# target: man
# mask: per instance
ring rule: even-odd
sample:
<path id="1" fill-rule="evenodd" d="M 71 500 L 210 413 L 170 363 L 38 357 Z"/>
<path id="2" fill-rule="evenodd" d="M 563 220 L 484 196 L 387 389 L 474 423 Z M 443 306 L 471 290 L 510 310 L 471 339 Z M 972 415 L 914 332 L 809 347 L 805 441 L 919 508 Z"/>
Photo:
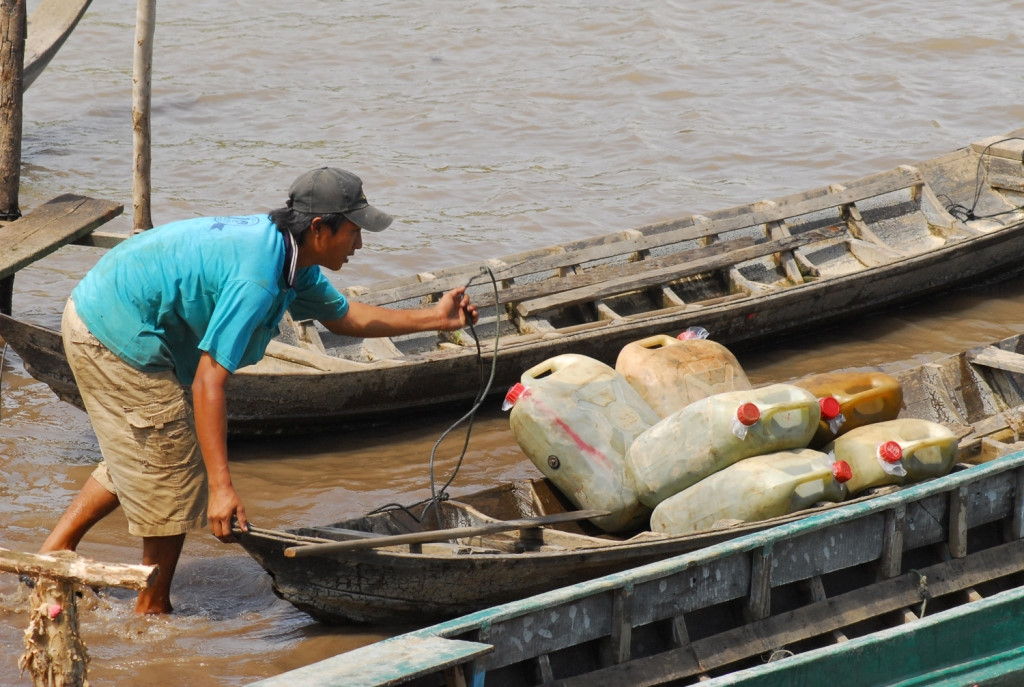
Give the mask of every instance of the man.
<path id="1" fill-rule="evenodd" d="M 264 216 L 202 218 L 172 223 L 138 234 L 107 253 L 74 290 L 65 310 L 62 328 L 66 352 L 104 457 L 42 546 L 41 552 L 75 548 L 90 527 L 121 505 L 129 522 L 129 533 L 143 537 L 143 564 L 160 566 L 155 585 L 139 594 L 135 610 L 140 613 L 170 613 L 170 585 L 187 530 L 207 524 L 221 541 L 230 541 L 233 518 L 244 531 L 247 525 L 244 507 L 232 484 L 227 457 L 225 383 L 236 368 L 259 361 L 287 308 L 296 319 L 316 318 L 331 332 L 358 337 L 379 337 L 434 330 L 454 330 L 477 320 L 478 312 L 461 287 L 451 290 L 433 307 L 416 310 L 393 310 L 347 301 L 320 272 L 320 266 L 337 271 L 362 245 L 361 230 L 381 231 L 391 224 L 392 217 L 367 203 L 360 179 L 350 172 L 326 167 L 302 174 L 291 187 L 287 206 Z M 191 405 L 184 387 L 191 387 Z"/>

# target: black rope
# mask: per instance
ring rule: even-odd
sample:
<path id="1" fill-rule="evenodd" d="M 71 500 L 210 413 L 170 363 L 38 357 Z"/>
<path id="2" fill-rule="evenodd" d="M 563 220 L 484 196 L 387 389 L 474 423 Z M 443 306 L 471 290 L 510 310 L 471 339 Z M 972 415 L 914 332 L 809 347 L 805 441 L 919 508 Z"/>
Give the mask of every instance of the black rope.
<path id="1" fill-rule="evenodd" d="M 987 178 L 987 167 L 986 174 L 982 175 L 982 165 L 990 148 L 995 145 L 1012 140 L 1024 140 L 1019 137 L 1008 137 L 988 144 L 980 153 L 976 169 L 975 192 L 972 203 L 969 208 L 959 203 L 954 203 L 946 194 L 942 195 L 949 203 L 945 209 L 955 218 L 964 222 L 977 219 L 991 219 L 1022 210 L 1024 206 L 1019 206 L 1004 211 L 983 215 L 978 215 L 974 212 L 980 200 L 984 182 Z M 1024 154 L 1022 154 L 1022 163 L 1024 163 Z"/>
<path id="2" fill-rule="evenodd" d="M 441 527 L 440 503 L 448 498 L 447 489 L 453 482 L 464 461 L 472 432 L 476 412 L 490 392 L 496 373 L 500 335 L 501 310 L 498 295 L 496 279 L 490 268 L 483 266 L 478 274 L 469 280 L 466 285 L 467 290 L 476 279 L 484 275 L 489 275 L 493 287 L 495 310 L 495 327 L 494 350 L 489 377 L 484 383 L 484 370 L 482 349 L 473 322 L 469 321 L 470 330 L 475 342 L 480 387 L 470 410 L 448 427 L 436 441 L 430 453 L 429 466 L 431 497 L 409 506 L 404 506 L 397 503 L 387 504 L 376 509 L 366 515 L 371 515 L 391 510 L 403 510 L 417 522 L 423 522 L 431 508 L 435 508 L 435 515 L 438 527 Z M 437 489 L 434 465 L 437 450 L 445 438 L 459 426 L 469 420 L 463 445 L 456 465 L 449 478 L 439 490 Z M 424 507 L 419 517 L 415 517 L 411 510 L 423 505 Z"/>

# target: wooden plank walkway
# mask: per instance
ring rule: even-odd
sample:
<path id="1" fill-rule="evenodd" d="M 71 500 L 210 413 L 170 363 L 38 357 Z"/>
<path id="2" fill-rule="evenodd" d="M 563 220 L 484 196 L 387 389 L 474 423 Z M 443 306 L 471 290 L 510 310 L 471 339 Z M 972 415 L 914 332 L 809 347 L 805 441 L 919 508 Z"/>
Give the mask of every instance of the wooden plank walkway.
<path id="1" fill-rule="evenodd" d="M 0 230 L 0 279 L 11 277 L 19 270 L 65 245 L 76 241 L 86 236 L 98 227 L 122 213 L 123 205 L 113 201 L 97 199 L 74 194 L 64 194 L 44 203 L 19 219 L 4 225 Z"/>

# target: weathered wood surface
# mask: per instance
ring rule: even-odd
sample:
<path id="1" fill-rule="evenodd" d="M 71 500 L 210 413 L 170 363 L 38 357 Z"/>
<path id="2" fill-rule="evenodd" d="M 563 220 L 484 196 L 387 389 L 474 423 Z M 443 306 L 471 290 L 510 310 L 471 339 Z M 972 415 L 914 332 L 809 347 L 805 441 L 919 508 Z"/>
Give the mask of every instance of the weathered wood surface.
<path id="1" fill-rule="evenodd" d="M 1017 353 L 1003 350 L 993 347 L 988 347 L 976 351 L 972 351 L 968 356 L 968 360 L 977 365 L 981 365 L 1011 372 L 1024 374 L 1024 355 Z"/>
<path id="2" fill-rule="evenodd" d="M 23 100 L 23 61 L 26 33 L 26 0 L 1 0 L 0 5 L 0 68 L 4 77 L 0 82 L 0 214 L 5 218 L 18 217 L 19 200 L 18 202 L 21 159 Z"/>
<path id="3" fill-rule="evenodd" d="M 817 230 L 798 236 L 785 238 L 745 248 L 740 248 L 723 255 L 698 259 L 680 264 L 675 256 L 659 260 L 653 259 L 628 265 L 609 274 L 603 272 L 588 279 L 576 278 L 583 283 L 578 286 L 567 278 L 569 288 L 563 292 L 519 303 L 516 308 L 521 316 L 530 316 L 559 307 L 592 301 L 596 299 L 621 293 L 627 290 L 637 290 L 723 268 L 756 258 L 791 250 L 801 246 L 835 237 L 840 232 L 838 228 L 832 230 Z"/>
<path id="4" fill-rule="evenodd" d="M 14 275 L 20 269 L 89 233 L 94 229 L 119 215 L 124 207 L 119 203 L 72 194 L 64 194 L 44 203 L 19 219 L 0 228 L 4 248 L 0 255 L 0 279 Z"/>
<path id="5" fill-rule="evenodd" d="M 148 588 L 158 573 L 157 568 L 153 566 L 101 563 L 80 557 L 71 552 L 61 552 L 53 554 L 36 554 L 21 552 L 0 548 L 0 571 L 27 575 L 33 577 L 57 577 L 66 579 L 77 584 L 98 587 L 115 587 L 142 590 Z"/>
<path id="6" fill-rule="evenodd" d="M 1024 543 L 1017 541 L 961 559 L 933 565 L 808 605 L 795 610 L 764 618 L 677 649 L 630 661 L 557 682 L 561 687 L 586 687 L 596 684 L 608 687 L 642 687 L 661 685 L 691 677 L 783 648 L 790 645 L 910 607 L 918 607 L 929 599 L 967 590 L 975 585 L 1024 571 Z"/>
<path id="7" fill-rule="evenodd" d="M 400 684 L 420 675 L 430 674 L 486 654 L 492 648 L 487 644 L 431 637 L 403 637 L 395 641 L 383 641 L 373 651 L 353 650 L 343 668 L 334 668 L 331 659 L 299 669 L 288 675 L 286 679 L 272 677 L 253 684 L 261 687 L 279 687 L 345 685 L 352 687 L 359 685 L 376 685 L 382 687 Z"/>
<path id="8" fill-rule="evenodd" d="M 34 687 L 88 687 L 87 673 L 88 653 L 80 634 L 74 585 L 66 579 L 39 578 L 30 596 L 29 624 L 25 637 L 25 652 L 19 660 L 19 669 L 28 672 L 32 678 Z"/>
<path id="9" fill-rule="evenodd" d="M 466 538 L 596 518 L 609 514 L 609 511 L 589 510 L 582 510 L 508 521 L 484 523 L 480 525 L 410 533 L 390 536 L 373 537 L 328 543 L 309 544 L 285 549 L 284 555 L 290 558 L 333 554 L 343 552 L 444 541 Z"/>
<path id="10" fill-rule="evenodd" d="M 133 145 L 133 230 L 137 232 L 153 228 L 151 212 L 151 105 L 153 48 L 156 23 L 156 0 L 137 0 L 136 27 L 133 61 L 133 97 L 132 101 Z"/>
<path id="11" fill-rule="evenodd" d="M 533 274 L 655 249 L 755 227 L 900 190 L 923 183 L 922 173 L 911 167 L 903 166 L 896 169 L 868 176 L 833 192 L 829 189 L 821 189 L 787 196 L 767 205 L 762 201 L 704 216 L 693 216 L 645 226 L 636 229 L 559 246 L 530 251 L 503 258 L 491 266 L 497 280 L 512 280 Z M 408 279 L 382 281 L 368 287 L 350 287 L 350 293 L 363 302 L 382 305 L 443 292 L 460 285 L 479 273 L 479 263 L 432 271 L 429 278 L 410 284 Z"/>

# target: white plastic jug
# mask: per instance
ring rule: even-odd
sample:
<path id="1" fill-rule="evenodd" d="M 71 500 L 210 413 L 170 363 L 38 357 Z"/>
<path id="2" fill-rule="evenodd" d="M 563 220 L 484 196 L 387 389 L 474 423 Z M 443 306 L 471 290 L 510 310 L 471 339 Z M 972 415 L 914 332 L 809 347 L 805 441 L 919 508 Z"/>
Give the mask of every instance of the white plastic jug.
<path id="1" fill-rule="evenodd" d="M 735 356 L 725 346 L 713 341 L 699 338 L 681 339 L 663 335 L 655 335 L 626 345 L 619 353 L 615 368 L 661 417 L 665 417 L 702 398 L 724 392 L 750 389 L 751 385 Z"/>
<path id="2" fill-rule="evenodd" d="M 943 425 L 927 420 L 911 418 L 901 418 L 867 425 L 851 430 L 824 447 L 821 451 L 833 454 L 836 460 L 842 460 L 850 464 L 854 475 L 847 484 L 850 495 L 854 496 L 868 488 L 887 485 L 901 485 L 948 474 L 956 460 L 958 452 L 958 442 L 954 433 Z"/>
<path id="3" fill-rule="evenodd" d="M 653 508 L 660 502 L 723 468 L 744 458 L 789 449 L 806 447 L 817 427 L 820 415 L 817 397 L 805 390 L 788 384 L 775 384 L 755 389 L 717 394 L 697 401 L 665 418 L 636 438 L 626 454 L 627 471 L 641 502 Z"/>
<path id="4" fill-rule="evenodd" d="M 834 462 L 827 454 L 807 448 L 759 455 L 744 459 L 717 472 L 661 502 L 654 510 L 651 517 L 651 530 L 667 534 L 684 534 L 702 531 L 736 522 L 754 522 L 788 514 L 807 508 L 819 502 L 838 502 L 846 498 L 847 490 L 844 484 L 851 476 L 851 467 L 843 461 Z"/>
<path id="5" fill-rule="evenodd" d="M 660 419 L 625 380 L 610 367 L 592 358 L 574 354 L 565 354 L 549 359 L 522 374 L 520 392 L 511 409 L 510 425 L 518 444 L 538 469 L 580 509 L 609 510 L 611 514 L 592 521 L 609 533 L 645 528 L 651 510 L 640 503 L 625 473 L 625 453 L 635 438 Z"/>

